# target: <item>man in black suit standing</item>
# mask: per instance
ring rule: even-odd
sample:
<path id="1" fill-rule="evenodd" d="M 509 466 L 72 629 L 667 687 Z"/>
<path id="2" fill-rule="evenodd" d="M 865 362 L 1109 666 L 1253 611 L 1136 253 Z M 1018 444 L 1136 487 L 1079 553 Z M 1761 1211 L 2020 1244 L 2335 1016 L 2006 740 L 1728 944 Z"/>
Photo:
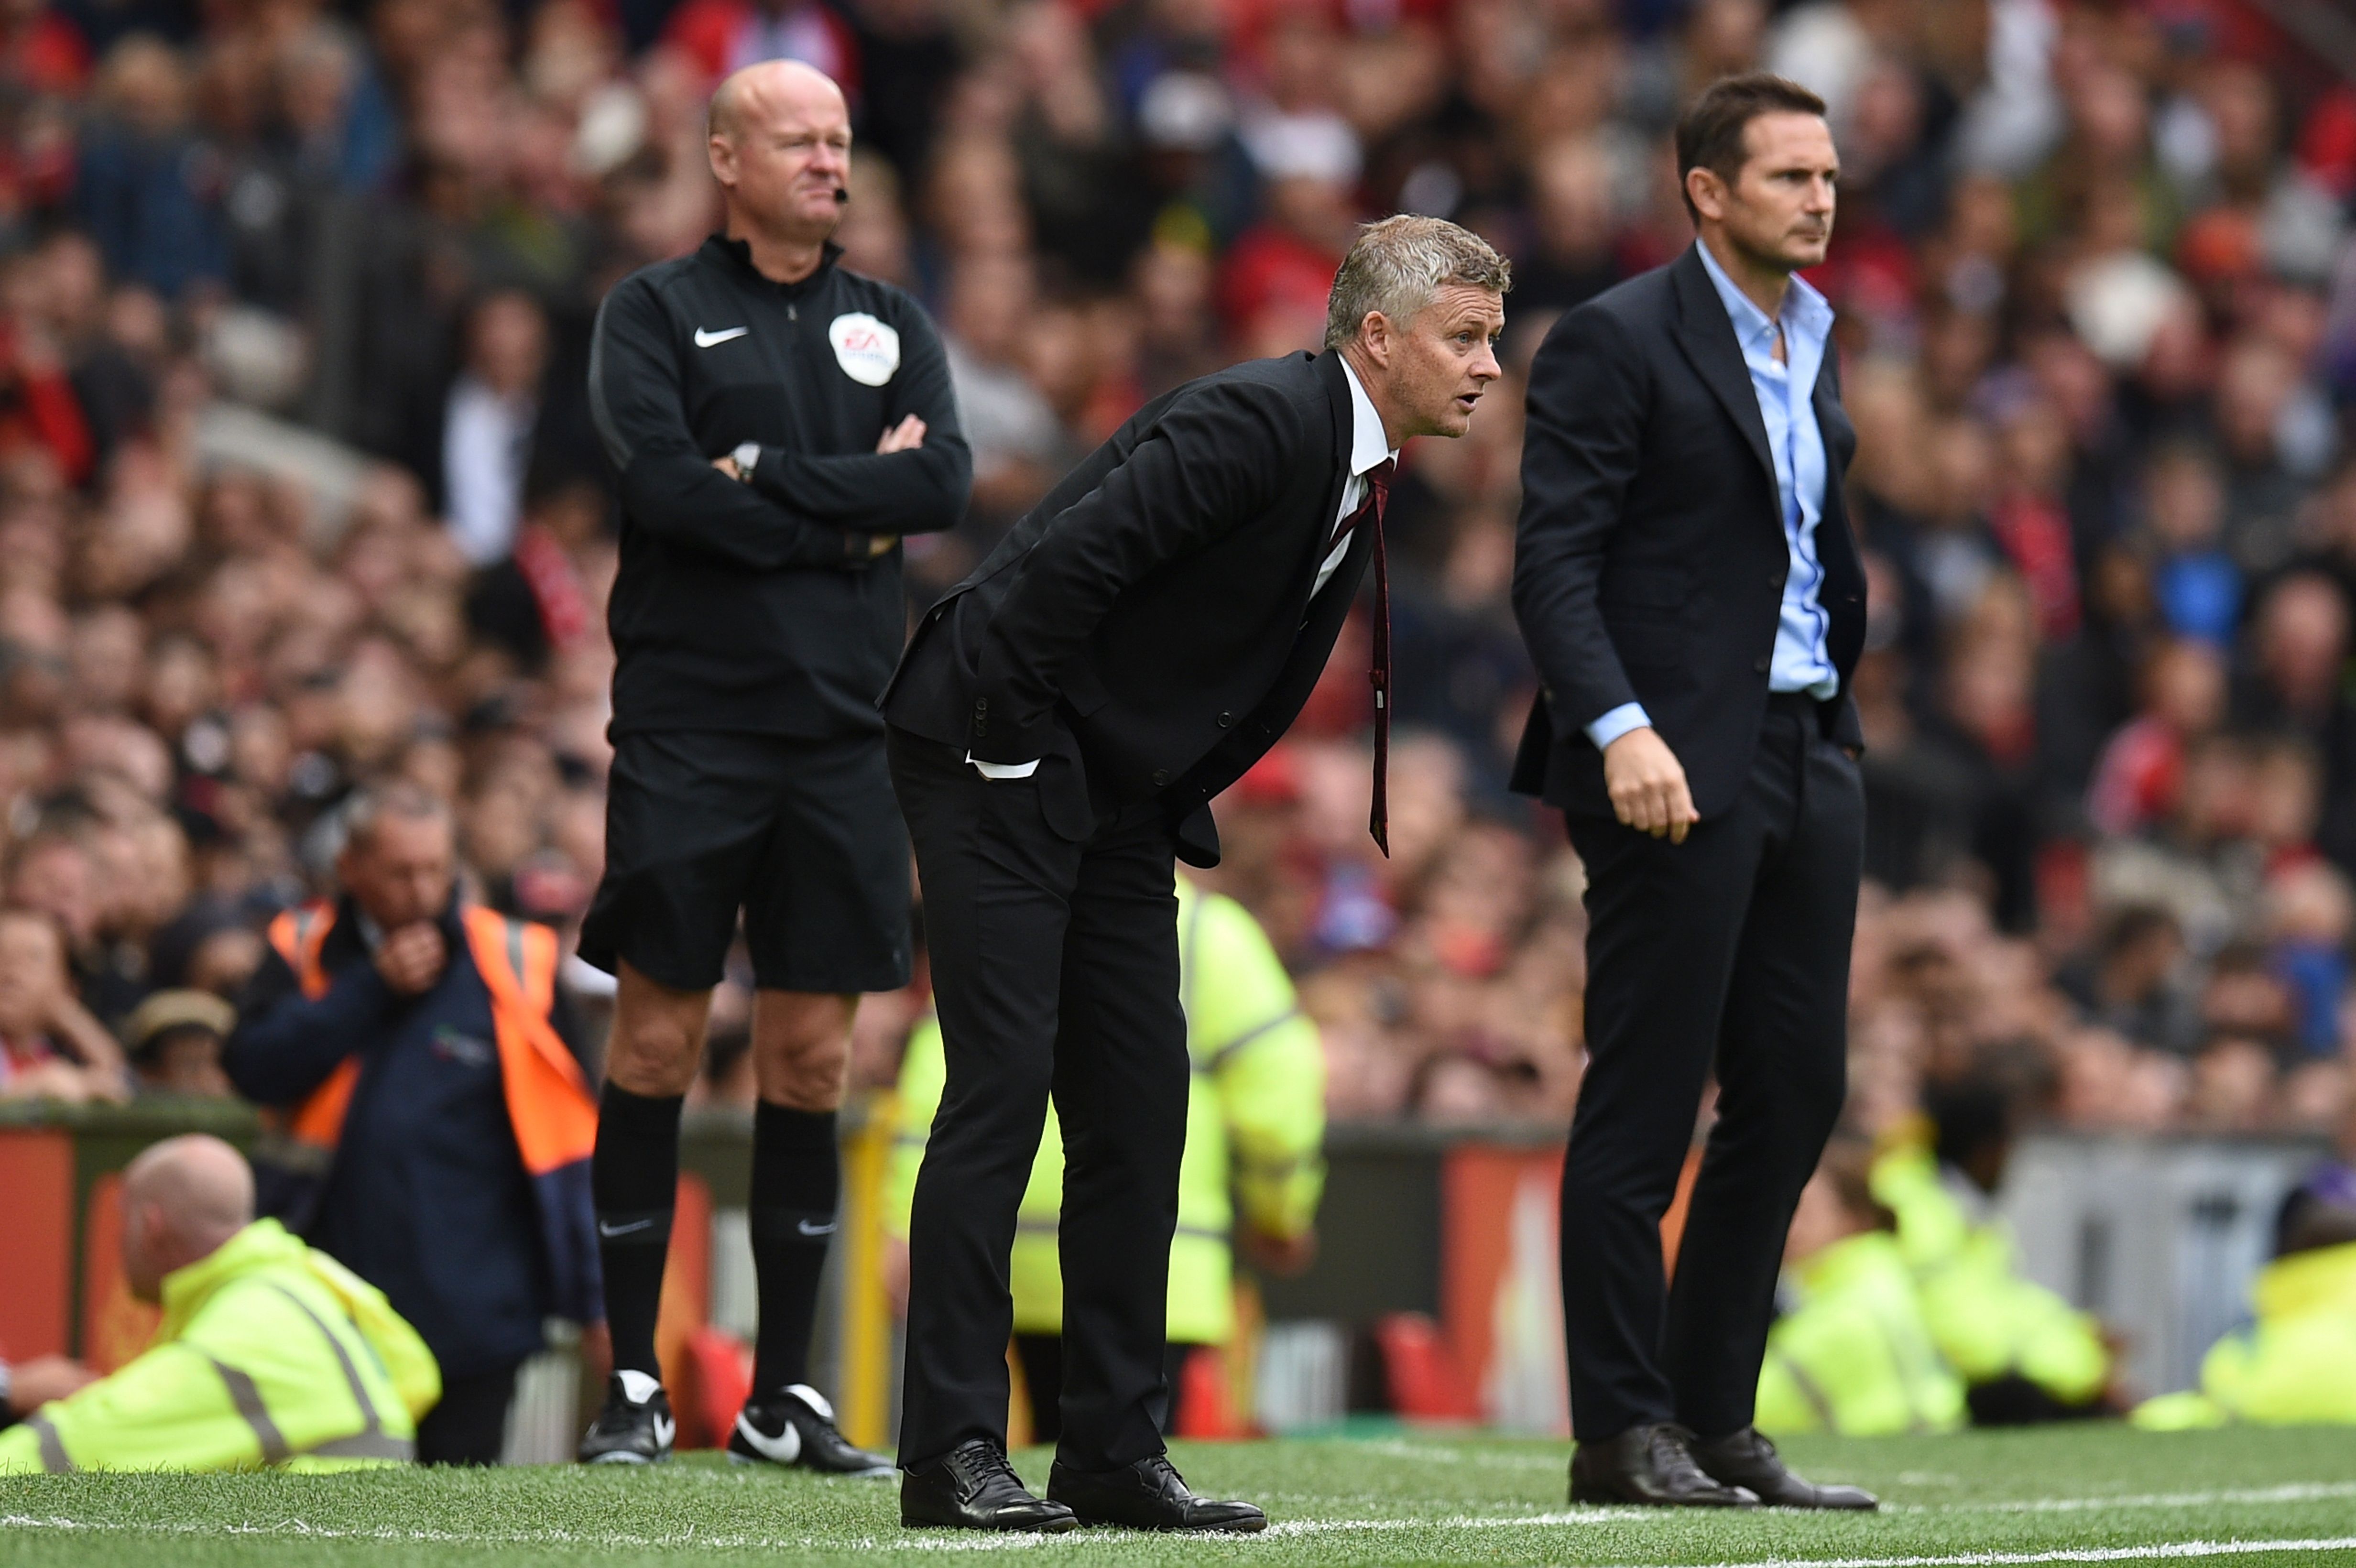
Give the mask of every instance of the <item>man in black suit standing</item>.
<path id="1" fill-rule="evenodd" d="M 1163 1456 L 1165 1289 L 1189 1085 L 1180 1002 L 1173 859 L 1215 865 L 1219 844 L 1207 805 L 1284 733 L 1319 677 L 1371 561 L 1376 582 L 1375 837 L 1385 837 L 1382 774 L 1388 677 L 1380 516 L 1398 446 L 1416 434 L 1462 435 L 1496 366 L 1508 265 L 1476 235 L 1435 219 L 1399 216 L 1365 229 L 1336 274 L 1323 353 L 1242 364 L 1154 400 L 1051 492 L 974 573 L 926 614 L 884 700 L 896 793 L 916 844 L 948 1077 L 913 1199 L 902 1458 L 904 1523 L 1040 1531 L 1100 1523 L 1163 1530 L 1263 1528 L 1257 1507 L 1194 1499 Z M 1066 1296 L 1063 1431 L 1044 1501 L 1029 1494 L 1005 1461 L 1009 1251 L 1051 1090 L 1063 1125 L 1067 1167 L 1059 1240 Z"/>
<path id="2" fill-rule="evenodd" d="M 1856 436 L 1840 406 L 1829 306 L 1795 272 L 1825 259 L 1839 165 L 1818 98 L 1787 80 L 1757 74 L 1721 80 L 1703 93 L 1676 128 L 1678 166 L 1698 242 L 1672 264 L 1627 282 L 1564 316 L 1538 352 L 1531 371 L 1513 602 L 1542 684 L 1517 760 L 1514 785 L 1561 807 L 1589 879 L 1588 1052 L 1562 1181 L 1561 1253 L 1574 1433 L 1573 1501 L 1870 1509 L 1869 1494 L 1800 1481 L 1751 1424 L 1785 1229 L 1844 1102 L 1847 972 L 1861 861 L 1860 731 L 1847 684 L 1863 641 L 1865 581 L 1840 492 Z M 1720 1095 L 1671 1285 L 1665 1288 L 1660 1227 L 1713 1065 Z"/>

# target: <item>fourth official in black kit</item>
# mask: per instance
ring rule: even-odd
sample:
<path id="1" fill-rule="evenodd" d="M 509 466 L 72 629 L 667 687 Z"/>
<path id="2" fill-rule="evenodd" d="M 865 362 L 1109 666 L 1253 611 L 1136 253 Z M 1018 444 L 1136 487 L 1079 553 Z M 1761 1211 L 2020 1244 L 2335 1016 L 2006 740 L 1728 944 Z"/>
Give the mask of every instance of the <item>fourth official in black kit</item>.
<path id="1" fill-rule="evenodd" d="M 698 1068 L 712 988 L 742 918 L 756 986 L 753 1050 L 758 1091 L 748 1211 L 760 1306 L 754 1387 L 727 1445 L 736 1459 L 884 1477 L 889 1462 L 846 1444 L 805 1366 L 820 1278 L 841 1194 L 835 1128 L 856 993 L 897 988 L 910 977 L 907 840 L 894 805 L 874 699 L 892 671 L 905 626 L 897 537 L 954 525 L 971 479 L 941 344 L 921 308 L 894 286 L 842 271 L 830 239 L 847 195 L 851 133 L 842 93 L 809 66 L 773 60 L 723 80 L 710 105 L 709 158 L 726 208 L 726 228 L 691 254 L 625 278 L 600 309 L 590 365 L 591 409 L 617 477 L 623 515 L 620 569 L 608 610 L 616 654 L 605 872 L 581 933 L 581 955 L 620 981 L 592 1174 L 616 1369 L 605 1408 L 580 1444 L 584 1461 L 643 1464 L 669 1457 L 674 1429 L 653 1340 L 677 1173 L 680 1102 Z"/>

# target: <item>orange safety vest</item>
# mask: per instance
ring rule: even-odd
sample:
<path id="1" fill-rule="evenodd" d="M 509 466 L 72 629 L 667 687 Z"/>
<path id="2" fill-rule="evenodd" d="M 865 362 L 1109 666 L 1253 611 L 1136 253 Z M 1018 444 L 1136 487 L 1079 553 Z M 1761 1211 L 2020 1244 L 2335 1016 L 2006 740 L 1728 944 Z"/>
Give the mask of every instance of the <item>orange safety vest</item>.
<path id="1" fill-rule="evenodd" d="M 536 923 L 510 920 L 495 911 L 476 905 L 462 914 L 471 956 L 489 990 L 507 1104 L 526 1168 L 534 1177 L 593 1153 L 597 1108 L 579 1066 L 550 1021 L 559 955 L 555 932 Z M 285 911 L 269 927 L 270 940 L 293 970 L 306 999 L 324 997 L 332 980 L 319 959 L 335 923 L 335 906 L 319 901 Z M 348 1057 L 293 1114 L 285 1128 L 297 1142 L 331 1150 L 337 1141 L 361 1064 L 356 1055 Z"/>
<path id="2" fill-rule="evenodd" d="M 469 954 L 489 993 L 506 1106 L 525 1169 L 533 1181 L 559 1296 L 568 1316 L 594 1321 L 599 1293 L 594 1225 L 587 1199 L 588 1165 L 596 1139 L 597 1104 L 581 1068 L 551 1021 L 560 958 L 556 933 L 544 925 L 510 919 L 489 908 L 470 905 L 461 912 Z M 284 911 L 269 926 L 269 940 L 292 969 L 305 999 L 316 1001 L 332 985 L 320 956 L 336 923 L 336 906 L 321 900 Z M 298 1144 L 330 1154 L 338 1139 L 360 1072 L 360 1057 L 352 1053 L 284 1120 L 282 1130 Z"/>

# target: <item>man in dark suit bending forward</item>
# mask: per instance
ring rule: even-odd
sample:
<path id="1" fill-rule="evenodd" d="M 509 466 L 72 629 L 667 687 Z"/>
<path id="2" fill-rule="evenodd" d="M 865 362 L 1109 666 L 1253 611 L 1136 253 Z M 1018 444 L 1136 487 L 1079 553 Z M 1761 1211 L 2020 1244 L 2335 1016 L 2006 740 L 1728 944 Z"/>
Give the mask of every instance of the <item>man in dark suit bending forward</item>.
<path id="1" fill-rule="evenodd" d="M 1863 845 L 1858 721 L 1847 688 L 1865 630 L 1864 580 L 1840 492 L 1855 434 L 1841 408 L 1828 304 L 1794 272 L 1825 259 L 1839 166 L 1820 100 L 1788 80 L 1747 75 L 1709 87 L 1677 126 L 1678 167 L 1698 241 L 1675 262 L 1622 284 L 1563 317 L 1538 352 L 1531 374 L 1513 602 L 1541 681 L 1514 783 L 1562 808 L 1589 879 L 1588 1065 L 1562 1177 L 1561 1253 L 1574 1434 L 1572 1500 L 1726 1507 L 1871 1508 L 1867 1493 L 1800 1481 L 1751 1425 L 1784 1232 L 1844 1100 L 1847 981 Z M 1659 1231 L 1713 1066 L 1720 1095 L 1671 1285 L 1665 1290 Z"/>
<path id="2" fill-rule="evenodd" d="M 895 788 L 916 846 L 948 1077 L 913 1199 L 902 1457 L 904 1523 L 1055 1531 L 1087 1522 L 1158 1529 L 1259 1530 L 1258 1509 L 1193 1498 L 1162 1455 L 1164 1294 L 1189 1089 L 1184 1022 L 1179 1005 L 1173 859 L 1215 865 L 1218 841 L 1207 804 L 1282 736 L 1320 675 L 1370 561 L 1376 569 L 1376 782 L 1373 831 L 1384 837 L 1381 775 L 1388 668 L 1380 517 L 1398 448 L 1411 435 L 1462 435 L 1496 366 L 1508 265 L 1472 233 L 1437 219 L 1401 215 L 1364 229 L 1336 274 L 1323 353 L 1246 363 L 1188 384 L 1148 404 L 1050 494 L 969 579 L 926 613 L 884 699 Z M 1028 1493 L 1004 1459 L 1009 1252 L 1051 1090 L 1063 1125 L 1067 1168 L 1060 1233 L 1066 1328 L 1061 1439 L 1044 1501 Z"/>

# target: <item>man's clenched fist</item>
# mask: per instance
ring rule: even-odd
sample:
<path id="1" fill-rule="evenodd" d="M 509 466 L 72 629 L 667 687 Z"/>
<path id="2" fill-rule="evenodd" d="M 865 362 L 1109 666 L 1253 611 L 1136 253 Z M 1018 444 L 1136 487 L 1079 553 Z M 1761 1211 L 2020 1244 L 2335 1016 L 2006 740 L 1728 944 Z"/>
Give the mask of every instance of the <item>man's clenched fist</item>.
<path id="1" fill-rule="evenodd" d="M 379 945 L 374 955 L 375 966 L 387 986 L 400 996 L 420 996 L 438 983 L 449 955 L 442 932 L 433 921 L 420 921 L 388 933 Z"/>

